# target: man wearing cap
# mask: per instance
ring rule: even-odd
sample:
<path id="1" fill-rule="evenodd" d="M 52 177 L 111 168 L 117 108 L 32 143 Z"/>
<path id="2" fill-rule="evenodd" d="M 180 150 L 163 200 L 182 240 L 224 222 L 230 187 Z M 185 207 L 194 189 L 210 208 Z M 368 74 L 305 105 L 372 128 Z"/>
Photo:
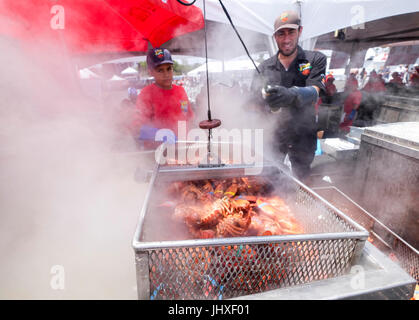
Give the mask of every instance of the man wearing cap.
<path id="1" fill-rule="evenodd" d="M 337 93 L 337 89 L 335 85 L 334 84 L 335 79 L 332 74 L 328 74 L 325 78 L 325 103 L 329 103 L 329 104 L 333 102 L 334 98 Z"/>
<path id="2" fill-rule="evenodd" d="M 398 85 L 403 85 L 403 79 L 402 79 L 400 74 L 397 72 L 393 72 L 392 75 L 392 79 L 388 82 L 390 83 Z"/>
<path id="3" fill-rule="evenodd" d="M 317 126 L 315 114 L 315 104 L 321 91 L 325 91 L 325 82 L 324 78 L 327 60 L 325 55 L 319 52 L 303 50 L 298 44 L 299 37 L 302 31 L 298 14 L 293 11 L 285 11 L 274 22 L 274 35 L 278 48 L 278 53 L 261 63 L 259 67 L 261 75 L 256 74 L 252 83 L 252 90 L 260 104 L 265 105 L 277 118 L 277 127 L 274 139 L 274 149 L 278 151 L 281 162 L 288 153 L 291 164 L 293 174 L 302 180 L 309 175 L 311 164 L 313 160 L 317 144 Z"/>
<path id="4" fill-rule="evenodd" d="M 193 111 L 184 87 L 173 84 L 173 61 L 169 50 L 161 48 L 154 48 L 148 51 L 147 60 L 147 64 L 150 75 L 154 77 L 154 82 L 142 89 L 137 99 L 136 104 L 137 115 L 134 126 L 136 136 L 139 132 L 139 138 L 142 140 L 149 140 L 154 141 L 155 135 L 158 129 L 171 129 L 176 136 L 178 135 L 178 121 L 184 121 L 189 122 L 193 117 Z"/>

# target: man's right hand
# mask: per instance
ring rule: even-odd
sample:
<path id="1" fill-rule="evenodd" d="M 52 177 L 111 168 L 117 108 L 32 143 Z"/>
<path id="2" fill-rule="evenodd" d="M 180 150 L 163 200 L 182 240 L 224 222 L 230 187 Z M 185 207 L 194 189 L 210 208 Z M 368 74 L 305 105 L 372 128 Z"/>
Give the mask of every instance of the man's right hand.
<path id="1" fill-rule="evenodd" d="M 277 112 L 281 107 L 301 108 L 315 104 L 318 98 L 318 90 L 315 86 L 301 87 L 295 87 L 287 88 L 280 86 L 274 85 L 276 86 L 268 86 L 264 88 L 265 94 L 265 100 L 270 107 L 272 112 Z"/>
<path id="2" fill-rule="evenodd" d="M 296 95 L 294 92 L 287 88 L 282 86 L 276 85 L 270 86 L 272 85 L 267 85 L 264 89 L 264 97 L 272 112 L 277 112 L 280 108 L 285 107 L 289 107 L 295 103 Z"/>

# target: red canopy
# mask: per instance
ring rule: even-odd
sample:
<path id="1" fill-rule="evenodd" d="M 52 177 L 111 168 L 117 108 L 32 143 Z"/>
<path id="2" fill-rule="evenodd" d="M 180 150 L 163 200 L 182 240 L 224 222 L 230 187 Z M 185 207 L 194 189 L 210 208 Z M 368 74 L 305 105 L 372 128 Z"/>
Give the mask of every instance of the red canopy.
<path id="1" fill-rule="evenodd" d="M 0 34 L 25 40 L 31 44 L 47 40 L 66 45 L 66 50 L 72 54 L 99 53 L 129 51 L 146 51 L 149 43 L 154 47 L 160 46 L 167 41 L 175 37 L 204 28 L 204 21 L 202 12 L 198 7 L 182 5 L 175 0 L 34 0 L 28 1 L 4 0 L 0 3 Z"/>

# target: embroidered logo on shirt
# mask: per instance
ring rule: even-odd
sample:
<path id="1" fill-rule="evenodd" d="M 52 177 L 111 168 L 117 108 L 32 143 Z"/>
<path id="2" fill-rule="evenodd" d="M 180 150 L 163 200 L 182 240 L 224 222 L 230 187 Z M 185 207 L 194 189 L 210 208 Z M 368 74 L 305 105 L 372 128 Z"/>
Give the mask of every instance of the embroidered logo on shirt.
<path id="1" fill-rule="evenodd" d="M 301 75 L 308 76 L 310 74 L 312 67 L 310 63 L 308 62 L 306 63 L 299 64 L 299 71 L 303 74 Z"/>
<path id="2" fill-rule="evenodd" d="M 180 103 L 181 105 L 180 106 L 182 111 L 186 113 L 188 112 L 188 101 L 186 100 L 181 100 Z"/>

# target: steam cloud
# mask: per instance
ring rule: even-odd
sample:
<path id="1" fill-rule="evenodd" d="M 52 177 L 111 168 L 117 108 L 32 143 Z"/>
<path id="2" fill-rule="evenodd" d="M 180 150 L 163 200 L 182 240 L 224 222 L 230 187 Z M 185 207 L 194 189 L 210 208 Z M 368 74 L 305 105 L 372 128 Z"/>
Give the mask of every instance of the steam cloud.
<path id="1" fill-rule="evenodd" d="M 133 140 L 118 127 L 119 120 L 111 110 L 104 109 L 98 102 L 83 97 L 67 71 L 66 58 L 58 48 L 44 45 L 42 50 L 29 51 L 9 39 L 0 39 L 0 62 L 2 66 L 0 85 L 2 96 L 0 103 L 0 251 L 3 260 L 0 266 L 0 297 L 4 299 L 98 299 L 136 299 L 134 258 L 131 243 L 146 185 L 136 183 L 133 176 L 140 159 L 130 152 L 134 147 Z M 54 290 L 51 286 L 54 275 L 51 271 L 56 264 L 62 266 L 65 273 L 64 290 Z M 116 144 L 124 146 L 125 150 L 114 150 Z"/>
<path id="2" fill-rule="evenodd" d="M 0 299 L 136 299 L 134 255 L 131 243 L 147 185 L 137 183 L 134 178 L 134 171 L 145 162 L 136 152 L 134 140 L 119 126 L 130 116 L 123 113 L 121 109 L 109 108 L 109 104 L 87 98 L 81 93 L 80 84 L 74 74 L 74 66 L 62 47 L 40 42 L 34 47 L 29 47 L 8 38 L 0 38 L 0 63 L 2 67 L 0 78 L 1 97 L 0 102 L 0 253 L 2 260 L 0 267 Z M 226 88 L 219 91 L 211 91 L 213 118 L 222 119 L 224 129 L 264 129 L 264 138 L 269 137 L 269 122 L 256 113 L 242 110 L 244 99 Z M 57 289 L 50 284 L 56 275 L 53 270 L 63 270 L 66 275 L 63 290 Z M 228 42 L 243 50 L 235 35 L 231 33 Z M 206 103 L 203 109 L 198 110 L 199 120 L 206 119 Z M 2 20 L 0 25 L 10 28 L 13 22 Z M 217 39 L 209 39 L 209 45 L 217 45 Z M 218 34 L 225 39 L 227 34 Z"/>

